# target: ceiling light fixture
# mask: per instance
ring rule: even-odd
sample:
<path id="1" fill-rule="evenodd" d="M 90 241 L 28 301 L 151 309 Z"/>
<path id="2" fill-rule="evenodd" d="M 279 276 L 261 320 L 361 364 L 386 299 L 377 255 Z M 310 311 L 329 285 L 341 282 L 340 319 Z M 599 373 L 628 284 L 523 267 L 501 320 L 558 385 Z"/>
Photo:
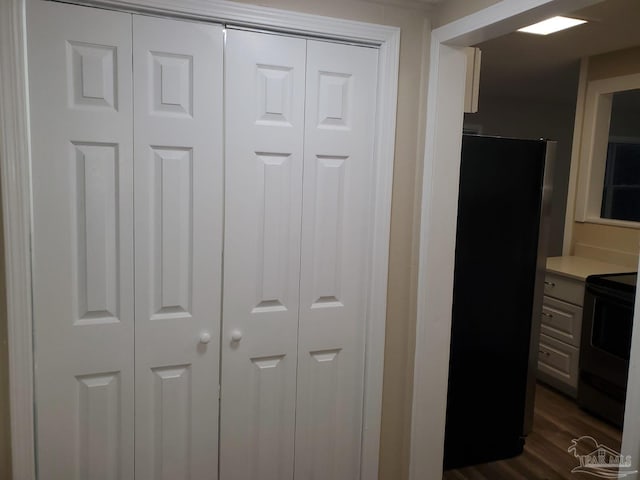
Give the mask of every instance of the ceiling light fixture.
<path id="1" fill-rule="evenodd" d="M 517 31 L 540 35 L 546 35 L 586 23 L 586 20 L 565 17 L 557 16 L 517 30 Z"/>

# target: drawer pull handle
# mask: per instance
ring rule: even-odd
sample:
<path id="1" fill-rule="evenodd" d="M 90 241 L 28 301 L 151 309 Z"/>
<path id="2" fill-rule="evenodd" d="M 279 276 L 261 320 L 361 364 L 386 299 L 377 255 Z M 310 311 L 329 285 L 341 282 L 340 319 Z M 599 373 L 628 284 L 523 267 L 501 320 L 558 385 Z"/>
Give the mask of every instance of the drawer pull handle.
<path id="1" fill-rule="evenodd" d="M 544 281 L 544 284 L 547 286 L 552 287 L 552 288 L 556 286 L 555 282 L 548 281 Z"/>
<path id="2" fill-rule="evenodd" d="M 553 315 L 549 313 L 545 312 L 542 312 L 542 315 L 545 317 L 549 318 L 553 318 Z"/>
<path id="3" fill-rule="evenodd" d="M 552 354 L 551 353 L 543 350 L 539 350 L 539 353 L 547 357 L 548 357 Z"/>

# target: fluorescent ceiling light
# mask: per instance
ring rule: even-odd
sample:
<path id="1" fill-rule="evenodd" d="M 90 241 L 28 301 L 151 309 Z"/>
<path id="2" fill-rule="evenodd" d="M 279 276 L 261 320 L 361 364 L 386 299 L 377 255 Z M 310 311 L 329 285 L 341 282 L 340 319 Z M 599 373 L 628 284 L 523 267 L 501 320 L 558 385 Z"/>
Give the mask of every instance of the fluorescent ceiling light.
<path id="1" fill-rule="evenodd" d="M 559 16 L 554 17 L 529 26 L 520 29 L 517 31 L 541 35 L 546 35 L 586 23 L 585 20 L 571 18 Z"/>

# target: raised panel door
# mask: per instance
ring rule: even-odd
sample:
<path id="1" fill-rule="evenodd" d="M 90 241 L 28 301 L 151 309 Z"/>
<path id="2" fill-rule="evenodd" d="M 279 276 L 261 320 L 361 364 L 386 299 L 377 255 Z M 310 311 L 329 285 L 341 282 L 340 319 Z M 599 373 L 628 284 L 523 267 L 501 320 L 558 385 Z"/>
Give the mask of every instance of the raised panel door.
<path id="1" fill-rule="evenodd" d="M 221 26 L 134 15 L 133 22 L 135 201 L 135 258 L 136 470 L 137 478 L 162 480 L 217 479 L 218 427 L 219 343 L 221 299 L 222 221 L 223 208 L 222 67 L 223 31 Z"/>
<path id="2" fill-rule="evenodd" d="M 222 376 L 220 472 L 223 480 L 284 480 L 293 478 L 299 282 L 305 70 L 306 40 L 252 32 L 228 30 L 225 53 L 226 146 L 224 299 L 222 341 Z"/>
<path id="3" fill-rule="evenodd" d="M 364 391 L 367 282 L 369 271 L 373 218 L 374 170 L 373 153 L 378 49 L 309 40 L 307 44 L 307 63 L 300 293 L 295 461 L 295 480 L 351 480 L 359 478 L 360 466 Z"/>
<path id="4" fill-rule="evenodd" d="M 131 39 L 131 15 L 51 2 L 27 2 L 29 64 L 33 210 L 33 290 L 37 464 L 39 479 L 98 480 L 134 479 L 134 399 L 133 206 Z"/>

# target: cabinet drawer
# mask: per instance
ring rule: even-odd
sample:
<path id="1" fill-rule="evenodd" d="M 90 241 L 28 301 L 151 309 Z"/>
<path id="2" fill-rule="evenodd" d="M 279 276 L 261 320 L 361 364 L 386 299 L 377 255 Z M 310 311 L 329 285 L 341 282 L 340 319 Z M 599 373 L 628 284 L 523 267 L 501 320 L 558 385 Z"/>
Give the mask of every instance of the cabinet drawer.
<path id="1" fill-rule="evenodd" d="M 541 332 L 546 335 L 567 343 L 576 347 L 580 345 L 582 319 L 583 308 L 578 306 L 549 297 L 544 296 L 541 324 Z"/>
<path id="2" fill-rule="evenodd" d="M 547 272 L 545 276 L 544 292 L 546 296 L 550 296 L 577 305 L 582 306 L 583 304 L 585 287 L 583 282 L 551 273 Z"/>
<path id="3" fill-rule="evenodd" d="M 572 346 L 541 333 L 540 337 L 538 361 L 538 370 L 574 388 L 577 388 L 579 355 L 579 351 L 576 347 Z"/>

